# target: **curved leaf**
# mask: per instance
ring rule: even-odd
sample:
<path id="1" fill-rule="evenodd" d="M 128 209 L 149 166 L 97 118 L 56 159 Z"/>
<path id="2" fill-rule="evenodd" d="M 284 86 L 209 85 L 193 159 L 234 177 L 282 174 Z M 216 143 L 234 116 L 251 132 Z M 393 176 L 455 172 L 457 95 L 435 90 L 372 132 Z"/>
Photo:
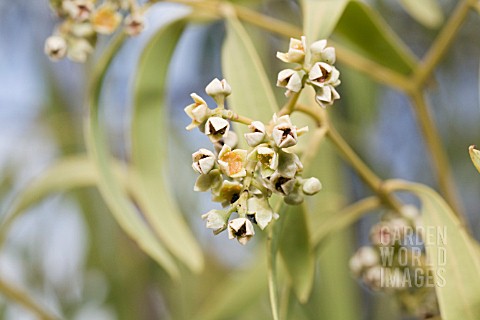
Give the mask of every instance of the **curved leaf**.
<path id="1" fill-rule="evenodd" d="M 203 266 L 203 256 L 200 248 L 184 220 L 171 194 L 170 189 L 165 180 L 165 171 L 167 167 L 168 123 L 165 107 L 166 83 L 169 64 L 179 38 L 186 23 L 186 19 L 180 19 L 161 29 L 153 38 L 143 51 L 137 70 L 134 92 L 134 106 L 132 124 L 132 159 L 134 168 L 137 174 L 137 182 L 139 203 L 146 217 L 161 240 L 172 253 L 194 271 L 200 271 Z"/>
<path id="2" fill-rule="evenodd" d="M 143 250 L 154 259 L 173 277 L 179 277 L 179 272 L 176 264 L 171 256 L 138 213 L 134 205 L 127 196 L 114 174 L 111 165 L 111 157 L 108 153 L 108 147 L 105 134 L 100 125 L 99 118 L 99 106 L 98 104 L 104 77 L 116 53 L 120 48 L 123 43 L 125 36 L 121 34 L 115 38 L 98 63 L 93 75 L 91 85 L 89 96 L 89 114 L 85 124 L 84 132 L 88 152 L 98 171 L 99 176 L 98 187 L 112 214 L 122 228 L 139 246 Z"/>
<path id="3" fill-rule="evenodd" d="M 267 77 L 261 61 L 249 36 L 243 26 L 235 16 L 229 15 L 226 20 L 227 32 L 227 37 L 224 44 L 222 55 L 222 63 L 224 76 L 232 87 L 232 93 L 228 98 L 229 108 L 241 115 L 246 116 L 259 121 L 268 122 L 271 118 L 273 114 L 278 108 L 274 95 L 272 91 L 271 82 Z M 238 126 L 237 129 L 240 133 L 245 131 L 245 126 Z"/>
<path id="4" fill-rule="evenodd" d="M 400 2 L 406 11 L 415 19 L 420 23 L 429 28 L 438 28 L 443 22 L 444 18 L 442 10 L 437 0 L 400 0 Z"/>
<path id="5" fill-rule="evenodd" d="M 303 24 L 303 28 L 304 34 L 309 42 L 313 42 L 319 39 L 324 39 L 329 37 L 341 16 L 347 4 L 351 0 L 302 0 Z"/>
<path id="6" fill-rule="evenodd" d="M 305 303 L 308 299 L 312 288 L 315 271 L 315 260 L 312 247 L 309 228 L 310 223 L 304 205 L 298 206 L 288 206 L 284 205 L 281 214 L 283 220 L 281 233 L 276 236 L 279 236 L 279 252 L 285 264 L 287 273 L 291 280 L 291 284 L 300 302 Z"/>
<path id="7" fill-rule="evenodd" d="M 411 73 L 417 64 L 417 60 L 409 50 L 377 12 L 363 2 L 355 1 L 350 1 L 346 7 L 335 29 L 334 34 L 338 39 L 340 43 L 344 43 L 370 59 L 392 70 L 406 75 Z"/>
<path id="8" fill-rule="evenodd" d="M 480 172 L 480 151 L 473 145 L 469 147 L 469 153 L 472 161 L 476 169 Z"/>
<path id="9" fill-rule="evenodd" d="M 425 243 L 427 258 L 431 263 L 434 276 L 443 284 L 435 287 L 439 303 L 442 319 L 449 320 L 461 319 L 468 320 L 475 320 L 480 318 L 480 275 L 480 258 L 478 249 L 474 239 L 469 236 L 452 210 L 443 199 L 435 191 L 424 185 L 391 180 L 392 189 L 410 191 L 419 197 L 422 202 L 422 214 L 423 226 L 428 234 Z M 436 234 L 431 235 L 429 231 L 441 232 L 445 233 L 440 242 Z M 443 274 L 444 281 L 438 277 Z M 430 242 L 428 238 L 436 238 Z"/>

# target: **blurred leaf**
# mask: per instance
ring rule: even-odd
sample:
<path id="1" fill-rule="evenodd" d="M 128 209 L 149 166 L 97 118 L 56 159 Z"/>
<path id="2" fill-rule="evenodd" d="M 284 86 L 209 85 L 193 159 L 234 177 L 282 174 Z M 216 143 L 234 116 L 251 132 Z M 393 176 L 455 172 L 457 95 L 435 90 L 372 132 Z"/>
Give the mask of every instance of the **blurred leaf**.
<path id="1" fill-rule="evenodd" d="M 425 232 L 430 233 L 434 230 L 435 234 L 428 236 L 425 242 L 427 257 L 433 270 L 434 277 L 444 284 L 435 286 L 440 308 L 442 319 L 447 320 L 461 319 L 466 320 L 476 320 L 480 319 L 480 264 L 480 257 L 475 240 L 469 236 L 452 210 L 439 194 L 430 188 L 424 185 L 392 180 L 391 184 L 395 185 L 394 189 L 409 191 L 418 196 L 422 202 L 422 219 Z M 446 232 L 445 237 L 441 242 L 437 233 L 442 232 Z"/>
<path id="2" fill-rule="evenodd" d="M 480 172 L 480 151 L 473 145 L 469 147 L 469 153 L 472 161 L 476 169 Z"/>
<path id="3" fill-rule="evenodd" d="M 228 98 L 229 108 L 237 113 L 259 121 L 268 122 L 278 107 L 270 83 L 272 82 L 267 77 L 261 61 L 249 36 L 240 22 L 233 16 L 228 16 L 226 21 L 227 31 L 227 37 L 224 44 L 222 56 L 223 73 L 232 88 L 232 93 Z M 244 125 L 235 127 L 240 132 L 245 132 L 246 129 Z"/>
<path id="4" fill-rule="evenodd" d="M 302 0 L 303 26 L 304 34 L 310 43 L 322 39 L 328 38 L 332 32 L 341 16 L 347 4 L 351 0 Z"/>
<path id="5" fill-rule="evenodd" d="M 438 0 L 400 0 L 400 2 L 406 11 L 416 20 L 420 23 L 427 27 L 432 29 L 437 28 L 443 23 L 444 19 L 443 13 L 440 5 L 439 4 Z"/>
<path id="6" fill-rule="evenodd" d="M 114 217 L 122 228 L 139 246 L 143 250 L 154 259 L 173 277 L 178 277 L 179 273 L 178 268 L 173 259 L 156 237 L 149 227 L 138 213 L 134 204 L 130 200 L 116 177 L 114 175 L 105 134 L 100 125 L 99 118 L 99 100 L 103 81 L 106 73 L 116 53 L 121 47 L 126 36 L 121 33 L 113 40 L 97 64 L 91 79 L 91 86 L 89 94 L 89 112 L 88 117 L 85 122 L 85 138 L 87 146 L 87 150 L 99 173 L 98 187 L 103 197 L 111 211 Z"/>
<path id="7" fill-rule="evenodd" d="M 204 320 L 216 320 L 242 318 L 242 311 L 247 308 L 252 304 L 257 302 L 267 289 L 267 268 L 263 250 L 256 255 L 254 265 L 244 270 L 233 270 L 228 277 L 217 284 L 213 284 L 205 293 L 209 295 L 205 303 L 197 313 L 197 316 L 193 319 Z"/>
<path id="8" fill-rule="evenodd" d="M 304 205 L 298 206 L 284 206 L 281 215 L 284 220 L 282 229 L 279 235 L 279 251 L 286 267 L 287 273 L 291 280 L 291 284 L 300 302 L 305 303 L 308 299 L 312 288 L 315 270 L 315 260 L 312 247 L 310 240 L 309 221 Z"/>
<path id="9" fill-rule="evenodd" d="M 335 29 L 334 34 L 338 39 L 340 43 L 344 43 L 370 59 L 394 71 L 407 75 L 411 73 L 417 64 L 417 60 L 405 45 L 376 11 L 364 3 L 357 1 L 350 1 L 346 7 Z"/>
<path id="10" fill-rule="evenodd" d="M 363 216 L 363 215 L 376 208 L 380 206 L 380 201 L 375 197 L 369 197 L 371 198 L 366 198 L 338 212 L 327 219 L 317 228 L 315 230 L 312 236 L 315 246 L 321 246 L 323 242 L 327 237 L 340 231 L 350 226 Z"/>
<path id="11" fill-rule="evenodd" d="M 133 167 L 137 174 L 137 185 L 140 205 L 147 219 L 151 224 L 156 233 L 169 250 L 192 270 L 198 272 L 203 268 L 203 256 L 200 248 L 184 220 L 172 195 L 171 187 L 166 183 L 167 157 L 168 122 L 165 107 L 166 84 L 168 68 L 174 51 L 186 23 L 186 19 L 180 19 L 162 28 L 152 39 L 144 50 L 138 66 L 134 91 L 134 106 L 132 124 L 132 155 Z"/>

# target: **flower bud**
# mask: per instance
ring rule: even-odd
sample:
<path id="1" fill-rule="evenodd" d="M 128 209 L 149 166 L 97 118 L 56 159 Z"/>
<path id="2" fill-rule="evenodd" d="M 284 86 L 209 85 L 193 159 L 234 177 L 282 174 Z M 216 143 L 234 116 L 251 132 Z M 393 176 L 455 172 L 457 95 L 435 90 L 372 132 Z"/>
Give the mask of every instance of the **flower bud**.
<path id="1" fill-rule="evenodd" d="M 65 57 L 65 56 L 67 52 L 67 44 L 64 38 L 59 36 L 51 36 L 46 39 L 44 49 L 45 54 L 53 61 L 57 61 Z"/>
<path id="2" fill-rule="evenodd" d="M 192 154 L 192 158 L 193 162 L 192 167 L 195 171 L 201 174 L 208 174 L 213 168 L 215 164 L 215 155 L 210 151 L 203 148 Z"/>
<path id="3" fill-rule="evenodd" d="M 228 233 L 229 239 L 237 238 L 238 242 L 244 245 L 252 238 L 255 233 L 252 223 L 246 218 L 238 218 L 231 220 L 228 224 Z"/>
<path id="4" fill-rule="evenodd" d="M 322 188 L 322 186 L 320 182 L 317 178 L 313 177 L 310 178 L 305 180 L 304 179 L 302 186 L 302 190 L 304 194 L 309 195 L 313 195 L 319 192 Z"/>
<path id="5" fill-rule="evenodd" d="M 293 191 L 291 193 L 284 197 L 284 199 L 283 199 L 286 204 L 293 205 L 297 205 L 301 204 L 304 200 L 304 199 L 303 195 L 299 191 L 297 187 L 295 187 Z"/>
<path id="6" fill-rule="evenodd" d="M 222 118 L 218 117 L 210 117 L 207 121 L 205 127 L 205 134 L 209 137 L 212 142 L 216 142 L 218 141 L 228 133 L 230 125 L 228 121 Z"/>
<path id="7" fill-rule="evenodd" d="M 254 147 L 260 144 L 264 139 L 266 133 L 264 124 L 262 122 L 258 121 L 254 121 L 249 125 L 249 129 L 252 131 L 244 134 L 246 141 L 249 146 Z"/>
<path id="8" fill-rule="evenodd" d="M 218 105 L 222 105 L 223 107 L 225 97 L 229 96 L 230 95 L 232 90 L 230 86 L 225 79 L 221 80 L 221 81 L 217 78 L 215 78 L 209 83 L 205 89 L 206 93 L 210 96 L 216 101 Z"/>
<path id="9" fill-rule="evenodd" d="M 349 262 L 350 269 L 357 277 L 361 274 L 364 269 L 372 267 L 379 264 L 379 255 L 377 251 L 373 247 L 369 246 L 364 246 L 359 248 L 351 258 Z"/>

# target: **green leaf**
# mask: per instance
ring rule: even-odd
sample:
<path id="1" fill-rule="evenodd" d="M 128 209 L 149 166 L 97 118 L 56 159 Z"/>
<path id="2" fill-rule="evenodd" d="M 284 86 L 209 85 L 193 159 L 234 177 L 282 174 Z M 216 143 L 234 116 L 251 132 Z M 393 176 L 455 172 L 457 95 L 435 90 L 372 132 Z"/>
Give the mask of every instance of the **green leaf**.
<path id="1" fill-rule="evenodd" d="M 437 0 L 400 0 L 400 2 L 406 11 L 415 19 L 420 23 L 427 27 L 432 29 L 437 28 L 443 23 L 444 19 L 443 13 L 440 5 Z"/>
<path id="2" fill-rule="evenodd" d="M 422 214 L 423 226 L 428 234 L 425 243 L 427 258 L 431 263 L 437 281 L 445 285 L 435 287 L 440 308 L 442 319 L 447 320 L 475 320 L 480 319 L 480 259 L 477 244 L 468 234 L 446 202 L 435 191 L 424 185 L 397 181 L 390 181 L 391 189 L 410 191 L 419 197 L 422 203 Z M 436 234 L 441 232 L 445 235 L 440 242 Z M 437 276 L 443 274 L 444 281 Z M 429 234 L 434 231 L 434 235 Z M 434 241 L 429 241 L 432 237 Z"/>
<path id="3" fill-rule="evenodd" d="M 324 39 L 329 37 L 341 16 L 347 4 L 351 0 L 302 0 L 303 24 L 303 28 L 304 34 L 310 43 L 320 39 Z"/>
<path id="4" fill-rule="evenodd" d="M 132 162 L 138 178 L 136 186 L 142 191 L 138 193 L 140 206 L 147 219 L 158 236 L 169 250 L 192 270 L 198 272 L 203 268 L 203 256 L 201 250 L 194 237 L 184 220 L 178 207 L 172 195 L 171 188 L 166 181 L 168 135 L 168 117 L 165 106 L 166 84 L 168 68 L 174 51 L 186 23 L 186 19 L 180 19 L 162 28 L 152 39 L 143 51 L 138 67 L 135 81 L 134 94 L 134 107 L 132 119 Z"/>
<path id="5" fill-rule="evenodd" d="M 267 289 L 267 269 L 264 251 L 261 251 L 261 253 L 256 255 L 254 265 L 244 270 L 233 270 L 228 277 L 215 286 L 207 291 L 208 295 L 204 305 L 198 311 L 194 319 L 203 320 L 232 319 L 241 318 L 244 309 L 257 302 Z"/>
<path id="6" fill-rule="evenodd" d="M 480 172 L 480 151 L 473 145 L 469 147 L 469 153 L 472 161 L 476 169 Z"/>
<path id="7" fill-rule="evenodd" d="M 282 229 L 279 235 L 279 251 L 285 265 L 288 276 L 289 276 L 295 293 L 300 302 L 305 303 L 308 299 L 312 288 L 315 270 L 315 260 L 311 243 L 309 226 L 310 224 L 304 205 L 299 206 L 284 206 L 281 215 L 284 220 Z"/>
<path id="8" fill-rule="evenodd" d="M 359 53 L 380 64 L 394 71 L 407 75 L 413 71 L 417 63 L 417 59 L 413 55 L 378 13 L 363 2 L 355 1 L 350 1 L 346 7 L 334 31 L 334 36 L 339 39 L 337 41 L 351 47 Z"/>
<path id="9" fill-rule="evenodd" d="M 154 259 L 163 267 L 170 276 L 175 277 L 179 276 L 178 268 L 172 257 L 151 230 L 137 211 L 134 203 L 131 202 L 121 184 L 114 174 L 111 164 L 111 156 L 108 152 L 108 146 L 106 136 L 100 125 L 99 118 L 99 99 L 104 78 L 107 71 L 116 53 L 121 47 L 125 39 L 125 35 L 120 33 L 112 42 L 99 61 L 92 77 L 89 95 L 89 111 L 84 130 L 87 150 L 99 174 L 98 187 L 103 198 L 106 202 L 113 216 L 122 228 L 139 246 L 143 250 Z"/>
<path id="10" fill-rule="evenodd" d="M 239 114 L 259 121 L 268 122 L 271 118 L 274 112 L 278 111 L 278 107 L 271 86 L 272 80 L 267 77 L 262 63 L 248 34 L 236 17 L 229 15 L 226 20 L 227 34 L 222 53 L 222 63 L 224 76 L 232 88 L 232 93 L 228 98 L 229 108 Z M 245 126 L 236 126 L 237 131 L 241 133 L 246 131 Z"/>

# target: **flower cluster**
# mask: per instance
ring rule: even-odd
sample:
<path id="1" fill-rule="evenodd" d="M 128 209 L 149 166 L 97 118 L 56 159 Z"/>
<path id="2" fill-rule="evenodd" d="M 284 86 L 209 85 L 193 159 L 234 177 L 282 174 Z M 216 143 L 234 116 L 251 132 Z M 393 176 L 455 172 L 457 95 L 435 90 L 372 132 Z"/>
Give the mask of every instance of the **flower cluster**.
<path id="1" fill-rule="evenodd" d="M 270 124 L 249 120 L 239 121 L 239 116 L 224 108 L 224 100 L 231 92 L 231 88 L 225 80 L 214 79 L 206 88 L 206 93 L 215 99 L 218 106 L 212 110 L 198 94 L 192 94 L 193 103 L 186 107 L 185 111 L 192 121 L 187 127 L 188 130 L 198 127 L 200 131 L 207 135 L 213 144 L 214 150 L 200 149 L 192 154 L 193 168 L 199 175 L 193 190 L 202 192 L 211 191 L 213 201 L 221 203 L 225 209 L 221 210 L 212 210 L 202 216 L 207 226 L 217 234 L 228 229 L 229 239 L 236 239 L 244 245 L 254 234 L 254 223 L 263 230 L 276 216 L 268 200 L 274 194 L 281 196 L 286 203 L 291 205 L 300 204 L 303 200 L 304 195 L 313 195 L 322 188 L 319 180 L 315 178 L 302 179 L 303 166 L 298 156 L 288 148 L 297 145 L 298 137 L 308 131 L 308 127 L 298 128 L 291 122 L 289 115 L 278 116 L 274 114 Z M 241 122 L 248 126 L 248 132 L 243 135 L 247 148 L 237 148 L 238 137 L 231 129 L 229 120 Z M 239 216 L 230 220 L 233 213 Z"/>
<path id="2" fill-rule="evenodd" d="M 305 84 L 311 85 L 315 89 L 316 93 L 315 101 L 324 108 L 333 104 L 335 100 L 341 98 L 335 88 L 340 84 L 339 77 L 340 73 L 333 65 L 336 59 L 335 49 L 332 47 L 327 47 L 327 40 L 320 40 L 311 44 L 309 55 L 307 55 L 306 48 L 306 38 L 301 36 L 301 39 L 290 39 L 289 49 L 286 53 L 278 52 L 276 57 L 287 63 L 293 63 L 299 65 L 293 69 L 285 69 L 279 72 L 277 80 L 277 86 L 287 88 L 285 94 L 287 97 L 302 90 Z"/>
<path id="3" fill-rule="evenodd" d="M 409 300 L 418 302 L 413 307 L 411 303 L 404 305 L 407 312 L 418 315 L 425 314 L 438 314 L 438 308 L 435 298 L 434 287 L 442 284 L 436 282 L 432 271 L 428 266 L 428 262 L 423 250 L 422 229 L 418 227 L 419 215 L 418 210 L 413 206 L 407 205 L 401 208 L 401 216 L 390 213 L 386 214 L 383 220 L 373 226 L 370 230 L 370 240 L 373 245 L 360 247 L 351 258 L 349 263 L 350 269 L 354 276 L 361 278 L 364 284 L 372 290 L 398 293 L 400 297 L 410 296 L 416 298 Z M 442 277 L 442 274 L 437 274 L 437 277 Z"/>
<path id="4" fill-rule="evenodd" d="M 106 0 L 100 3 L 96 0 L 51 0 L 51 7 L 62 20 L 52 35 L 46 39 L 44 50 L 47 56 L 52 60 L 56 61 L 62 59 L 66 56 L 71 60 L 77 62 L 85 62 L 88 57 L 93 51 L 96 41 L 97 34 L 112 34 L 119 27 L 123 19 L 124 31 L 129 35 L 136 35 L 143 31 L 145 27 L 145 22 L 143 14 L 134 1 L 116 0 Z M 122 13 L 125 13 L 125 19 Z"/>

